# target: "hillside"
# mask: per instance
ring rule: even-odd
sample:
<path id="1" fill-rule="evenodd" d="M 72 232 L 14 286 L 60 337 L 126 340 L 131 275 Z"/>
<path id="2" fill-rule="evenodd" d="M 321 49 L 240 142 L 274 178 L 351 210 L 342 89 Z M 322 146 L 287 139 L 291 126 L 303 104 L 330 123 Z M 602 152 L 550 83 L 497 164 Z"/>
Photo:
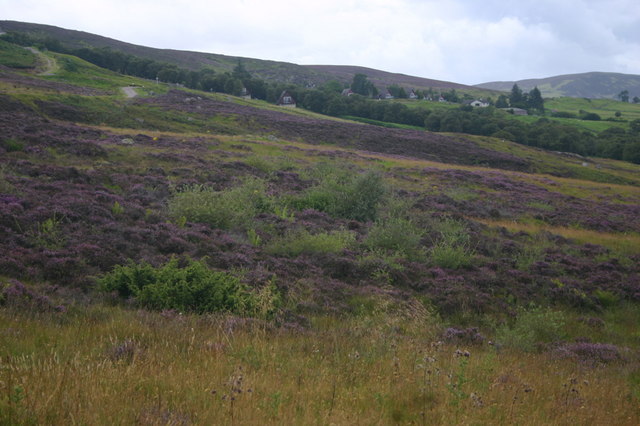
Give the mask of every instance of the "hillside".
<path id="1" fill-rule="evenodd" d="M 521 89 L 528 91 L 537 86 L 544 97 L 569 97 L 592 98 L 616 98 L 621 91 L 628 90 L 630 99 L 636 96 L 640 96 L 640 76 L 616 73 L 598 72 L 591 72 L 578 74 L 563 75 L 545 78 L 514 81 L 490 82 L 476 85 L 475 87 L 500 91 L 510 91 L 516 82 Z"/>
<path id="2" fill-rule="evenodd" d="M 69 55 L 11 46 L 0 39 L 0 391 L 0 424 L 533 424 L 639 424 L 640 412 L 640 165 L 533 148 L 496 137 L 375 126 L 225 94 L 199 91 L 118 74 Z"/>
<path id="3" fill-rule="evenodd" d="M 207 66 L 219 72 L 231 72 L 240 58 L 247 70 L 256 77 L 268 81 L 297 84 L 303 86 L 318 86 L 330 80 L 337 80 L 343 83 L 350 83 L 356 73 L 364 72 L 381 90 L 395 83 L 408 88 L 423 89 L 434 88 L 445 89 L 456 88 L 478 93 L 478 89 L 460 84 L 398 74 L 360 67 L 304 65 L 250 58 L 243 58 L 218 54 L 154 48 L 140 46 L 85 32 L 65 29 L 53 26 L 4 20 L 0 22 L 0 31 L 9 32 L 22 32 L 44 38 L 49 37 L 59 40 L 64 46 L 71 49 L 90 46 L 100 48 L 104 47 L 140 57 L 173 64 L 192 70 L 199 70 Z"/>
<path id="4" fill-rule="evenodd" d="M 419 90 L 438 89 L 451 89 L 462 90 L 466 92 L 478 90 L 474 87 L 456 83 L 411 76 L 397 73 L 392 73 L 364 67 L 352 66 L 316 65 L 307 65 L 306 67 L 318 72 L 323 75 L 331 76 L 331 78 L 345 83 L 351 82 L 355 74 L 364 74 L 376 87 L 383 88 L 396 84 L 403 87 Z M 489 96 L 490 94 L 485 92 L 484 95 Z"/>

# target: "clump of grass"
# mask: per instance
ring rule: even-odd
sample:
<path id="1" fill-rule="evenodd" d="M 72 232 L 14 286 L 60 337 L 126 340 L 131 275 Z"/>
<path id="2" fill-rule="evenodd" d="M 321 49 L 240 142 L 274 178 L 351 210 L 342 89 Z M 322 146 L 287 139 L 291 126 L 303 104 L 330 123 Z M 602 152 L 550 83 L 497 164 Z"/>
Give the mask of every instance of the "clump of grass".
<path id="1" fill-rule="evenodd" d="M 6 150 L 4 151 L 11 152 L 19 152 L 24 150 L 24 143 L 21 141 L 15 138 L 8 138 L 1 141 L 0 146 Z"/>
<path id="2" fill-rule="evenodd" d="M 305 230 L 298 230 L 287 233 L 284 237 L 274 239 L 265 249 L 268 253 L 285 256 L 294 257 L 303 254 L 318 254 L 339 253 L 355 242 L 355 235 L 352 231 L 342 230 L 327 232 L 321 232 L 313 234 Z"/>
<path id="3" fill-rule="evenodd" d="M 382 177 L 379 173 L 372 171 L 361 174 L 354 173 L 345 168 L 341 170 L 336 166 L 322 165 L 313 173 L 319 181 L 317 185 L 311 188 L 302 196 L 293 201 L 294 207 L 300 210 L 310 208 L 325 212 L 335 217 L 356 220 L 365 222 L 373 220 L 377 217 L 379 208 L 387 192 Z"/>
<path id="4" fill-rule="evenodd" d="M 63 222 L 63 218 L 55 213 L 53 216 L 41 222 L 37 223 L 33 229 L 28 234 L 31 241 L 37 246 L 52 249 L 60 248 L 65 244 L 66 238 L 62 231 L 61 227 Z"/>
<path id="5" fill-rule="evenodd" d="M 534 351 L 538 344 L 542 344 L 560 341 L 566 337 L 565 327 L 567 320 L 565 314 L 560 311 L 556 311 L 549 308 L 532 307 L 519 313 L 513 324 L 509 325 L 506 324 L 498 328 L 496 335 L 497 341 L 506 346 L 529 352 Z"/>
<path id="6" fill-rule="evenodd" d="M 225 229 L 236 228 L 244 228 L 250 225 L 251 221 L 258 213 L 272 210 L 272 199 L 266 195 L 266 184 L 262 180 L 255 178 L 248 178 L 239 186 L 222 191 L 216 191 L 204 185 L 198 184 L 185 187 L 175 193 L 168 203 L 169 215 L 175 220 L 179 220 L 184 217 L 187 221 L 205 223 L 217 228 Z"/>
<path id="7" fill-rule="evenodd" d="M 420 244 L 424 231 L 417 226 L 414 222 L 409 219 L 398 217 L 393 217 L 377 220 L 370 229 L 364 242 L 365 246 L 370 250 L 382 250 L 389 252 L 397 253 L 411 259 L 417 259 L 422 253 Z"/>
<path id="8" fill-rule="evenodd" d="M 430 250 L 431 259 L 434 264 L 443 268 L 458 269 L 470 266 L 472 261 L 473 251 L 470 245 L 470 236 L 464 224 L 456 220 L 448 218 L 440 222 L 436 225 L 439 233 L 439 239 Z"/>

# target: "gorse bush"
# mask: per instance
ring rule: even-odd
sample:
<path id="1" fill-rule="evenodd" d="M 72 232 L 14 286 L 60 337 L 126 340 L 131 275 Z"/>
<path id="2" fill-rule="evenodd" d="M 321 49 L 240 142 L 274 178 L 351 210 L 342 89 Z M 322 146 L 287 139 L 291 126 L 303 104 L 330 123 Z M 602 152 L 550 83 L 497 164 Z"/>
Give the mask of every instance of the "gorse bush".
<path id="1" fill-rule="evenodd" d="M 200 184 L 192 185 L 184 188 L 173 195 L 168 204 L 169 215 L 177 221 L 184 220 L 195 222 L 206 223 L 214 227 L 223 229 L 238 228 L 245 228 L 258 213 L 272 210 L 272 199 L 266 195 L 266 186 L 262 180 L 254 178 L 248 178 L 239 186 L 223 191 L 215 191 L 211 188 Z"/>
<path id="2" fill-rule="evenodd" d="M 225 311 L 243 314 L 254 311 L 255 297 L 234 275 L 210 270 L 203 261 L 190 260 L 182 267 L 178 259 L 174 258 L 161 267 L 156 268 L 146 263 L 118 266 L 99 280 L 101 290 L 108 292 L 115 292 L 123 298 L 131 298 L 140 305 L 150 309 L 160 310 L 173 309 L 180 311 L 202 313 L 220 311 Z"/>
<path id="3" fill-rule="evenodd" d="M 379 206 L 387 192 L 381 174 L 372 171 L 362 174 L 355 174 L 347 170 L 342 170 L 330 166 L 322 165 L 314 172 L 318 176 L 319 184 L 311 188 L 301 197 L 294 200 L 292 205 L 299 210 L 310 208 L 325 212 L 335 217 L 363 221 L 374 220 L 377 216 Z"/>

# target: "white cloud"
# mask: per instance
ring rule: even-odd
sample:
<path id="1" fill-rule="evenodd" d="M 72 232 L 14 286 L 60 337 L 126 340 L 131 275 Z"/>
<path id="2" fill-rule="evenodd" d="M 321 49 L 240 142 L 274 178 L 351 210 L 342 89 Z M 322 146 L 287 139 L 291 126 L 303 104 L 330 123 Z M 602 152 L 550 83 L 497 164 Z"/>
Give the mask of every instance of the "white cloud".
<path id="1" fill-rule="evenodd" d="M 307 64 L 339 64 L 360 65 L 391 71 L 470 84 L 493 80 L 511 80 L 597 70 L 640 74 L 640 8 L 631 0 L 546 0 L 507 2 L 503 0 L 458 0 L 443 2 L 415 0 L 333 0 L 300 2 L 291 0 L 250 0 L 220 1 L 192 0 L 188 2 L 165 0 L 94 0 L 78 1 L 0 0 L 3 19 L 42 23 L 91 32 L 125 41 L 154 47 L 194 50 Z"/>

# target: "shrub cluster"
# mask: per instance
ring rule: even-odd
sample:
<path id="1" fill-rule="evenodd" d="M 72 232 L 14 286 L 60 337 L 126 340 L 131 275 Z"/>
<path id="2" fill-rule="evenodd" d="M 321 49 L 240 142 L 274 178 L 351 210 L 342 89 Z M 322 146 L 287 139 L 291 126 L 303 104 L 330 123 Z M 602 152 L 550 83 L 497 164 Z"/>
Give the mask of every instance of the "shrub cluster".
<path id="1" fill-rule="evenodd" d="M 254 307 L 254 298 L 251 292 L 242 284 L 238 278 L 228 273 L 213 271 L 207 267 L 204 261 L 189 260 L 186 265 L 181 265 L 178 258 L 174 258 L 159 268 L 146 263 L 135 264 L 131 263 L 125 266 L 116 266 L 113 271 L 103 276 L 99 281 L 101 289 L 106 292 L 115 292 L 123 298 L 131 298 L 137 303 L 149 309 L 160 310 L 174 309 L 180 311 L 202 313 L 221 311 L 240 313 L 250 312 Z"/>
<path id="2" fill-rule="evenodd" d="M 329 166 L 320 166 L 316 172 L 319 176 L 319 184 L 307 190 L 303 196 L 294 200 L 294 207 L 300 210 L 311 208 L 327 213 L 335 217 L 363 221 L 374 220 L 378 213 L 378 208 L 387 192 L 382 177 L 379 173 L 371 171 L 361 174 L 357 174 L 347 171 L 342 171 Z"/>
<path id="3" fill-rule="evenodd" d="M 201 184 L 197 184 L 184 187 L 173 195 L 168 204 L 169 215 L 178 222 L 185 221 L 201 223 L 205 223 L 220 229 L 245 228 L 257 214 L 271 209 L 272 201 L 266 194 L 265 184 L 262 180 L 255 178 L 247 178 L 240 186 L 222 191 L 215 191 L 210 187 Z"/>

